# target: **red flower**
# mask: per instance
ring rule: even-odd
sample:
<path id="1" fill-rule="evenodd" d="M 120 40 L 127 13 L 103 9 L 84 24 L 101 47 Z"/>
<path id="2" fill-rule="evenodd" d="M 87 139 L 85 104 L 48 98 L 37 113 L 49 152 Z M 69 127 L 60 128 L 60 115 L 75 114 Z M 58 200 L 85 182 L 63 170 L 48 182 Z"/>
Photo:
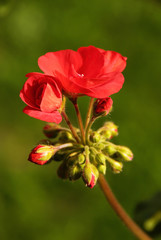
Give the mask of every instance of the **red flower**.
<path id="1" fill-rule="evenodd" d="M 62 96 L 59 85 L 56 81 L 54 77 L 45 75 L 41 73 L 30 73 L 26 75 L 28 79 L 25 83 L 22 90 L 20 92 L 20 96 L 21 98 L 28 106 L 25 107 L 23 111 L 25 113 L 32 117 L 48 122 L 52 122 L 59 123 L 61 122 L 62 118 L 60 114 L 57 110 L 61 107 L 62 100 Z"/>
<path id="2" fill-rule="evenodd" d="M 34 163 L 39 165 L 43 165 L 47 163 L 51 158 L 55 152 L 55 150 L 53 146 L 43 145 L 40 144 L 32 150 L 29 156 L 28 160 Z"/>
<path id="3" fill-rule="evenodd" d="M 124 78 L 121 72 L 123 71 L 126 66 L 126 57 L 124 57 L 120 54 L 116 52 L 112 51 L 107 51 L 97 48 L 93 46 L 83 47 L 79 48 L 76 52 L 72 50 L 63 50 L 55 52 L 51 52 L 47 53 L 39 58 L 38 63 L 41 70 L 46 74 L 59 78 L 65 92 L 70 95 L 86 95 L 97 98 L 105 98 L 112 94 L 118 92 L 122 87 L 124 80 Z"/>
<path id="4" fill-rule="evenodd" d="M 100 114 L 105 116 L 106 115 L 109 113 L 112 107 L 113 102 L 111 98 L 109 96 L 108 98 L 102 99 L 97 99 L 94 105 L 94 114 L 96 115 L 100 115 Z"/>

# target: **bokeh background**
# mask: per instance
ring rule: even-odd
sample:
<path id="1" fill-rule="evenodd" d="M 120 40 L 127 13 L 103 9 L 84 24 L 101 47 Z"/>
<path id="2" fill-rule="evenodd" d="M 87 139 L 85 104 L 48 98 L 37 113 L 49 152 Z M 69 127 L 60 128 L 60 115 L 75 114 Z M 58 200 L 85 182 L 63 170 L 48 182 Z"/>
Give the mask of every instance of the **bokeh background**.
<path id="1" fill-rule="evenodd" d="M 0 126 L 0 238 L 4 240 L 38 240 L 60 240 L 64 239 L 77 240 L 86 240 L 109 239 L 113 240 L 124 239 L 130 240 L 135 239 L 117 217 L 106 201 L 98 185 L 92 190 L 86 188 L 81 180 L 72 183 L 58 179 L 56 172 L 57 163 L 40 167 L 27 161 L 30 150 L 43 138 L 42 129 L 44 122 L 34 119 L 22 113 L 22 109 L 25 105 L 19 97 L 19 93 L 25 81 L 25 73 L 39 71 L 37 64 L 38 57 L 49 51 L 55 51 L 63 49 L 76 49 L 82 46 L 93 45 L 97 47 L 116 51 L 128 57 L 128 64 L 124 73 L 126 81 L 122 90 L 112 97 L 114 101 L 114 108 L 111 116 L 95 123 L 96 128 L 107 119 L 114 121 L 119 127 L 119 136 L 116 141 L 120 144 L 129 146 L 133 150 L 135 157 L 133 162 L 124 165 L 124 171 L 118 175 L 114 175 L 108 170 L 106 177 L 116 195 L 129 214 L 133 217 L 135 208 L 138 202 L 149 199 L 156 193 L 161 190 L 161 68 L 161 2 L 149 0 L 87 0 L 58 0 L 38 0 L 17 1 L 11 0 L 0 0 L 0 107 L 1 111 Z M 86 109 L 88 98 L 81 98 L 79 102 L 83 117 Z M 71 105 L 67 105 L 67 112 L 71 114 L 73 120 L 76 124 L 75 116 Z M 158 235 L 157 240 L 161 239 Z"/>

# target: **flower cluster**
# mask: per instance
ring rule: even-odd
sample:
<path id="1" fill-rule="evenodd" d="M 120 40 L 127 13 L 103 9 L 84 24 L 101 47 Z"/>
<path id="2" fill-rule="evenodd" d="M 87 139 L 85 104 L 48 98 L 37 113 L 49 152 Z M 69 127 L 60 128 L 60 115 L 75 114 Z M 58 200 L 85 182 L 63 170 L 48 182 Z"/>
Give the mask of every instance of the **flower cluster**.
<path id="1" fill-rule="evenodd" d="M 109 96 L 119 91 L 122 87 L 124 80 L 122 72 L 126 65 L 126 58 L 117 52 L 107 51 L 92 46 L 79 48 L 77 51 L 69 50 L 65 50 L 47 53 L 39 58 L 38 63 L 39 67 L 45 73 L 30 73 L 26 75 L 28 78 L 23 87 L 20 93 L 20 97 L 27 105 L 23 111 L 30 116 L 44 121 L 48 122 L 43 129 L 43 131 L 48 140 L 42 142 L 32 150 L 29 156 L 29 161 L 41 165 L 54 161 L 61 162 L 57 172 L 59 177 L 64 179 L 75 180 L 81 177 L 88 187 L 93 188 L 96 183 L 100 173 L 105 175 L 107 166 L 111 168 L 114 173 L 118 173 L 122 171 L 123 165 L 122 161 L 131 161 L 133 157 L 131 150 L 126 147 L 116 145 L 110 141 L 113 137 L 118 135 L 118 127 L 112 122 L 107 122 L 100 128 L 96 132 L 91 129 L 93 123 L 97 118 L 108 115 L 111 110 L 113 102 Z M 91 97 L 89 108 L 87 113 L 87 117 L 84 126 L 77 102 L 77 98 L 85 95 Z M 75 128 L 70 121 L 65 111 L 66 98 L 70 99 L 75 108 L 79 124 L 79 128 Z M 62 121 L 63 116 L 69 128 L 63 127 L 58 124 Z"/>
<path id="2" fill-rule="evenodd" d="M 38 64 L 40 68 L 44 73 L 30 73 L 25 76 L 28 78 L 24 85 L 24 86 L 20 93 L 21 99 L 28 105 L 23 111 L 30 116 L 47 122 L 51 122 L 60 123 L 62 119 L 61 115 L 62 103 L 62 95 L 68 96 L 70 98 L 74 98 L 85 95 L 95 98 L 104 99 L 117 92 L 121 89 L 124 82 L 124 78 L 122 72 L 126 65 L 126 57 L 124 57 L 119 53 L 112 51 L 106 51 L 92 46 L 87 47 L 80 47 L 77 51 L 69 50 L 63 50 L 55 52 L 50 52 L 42 56 L 38 60 Z M 100 106 L 98 112 L 103 106 Z M 99 104 L 103 105 L 103 101 Z"/>

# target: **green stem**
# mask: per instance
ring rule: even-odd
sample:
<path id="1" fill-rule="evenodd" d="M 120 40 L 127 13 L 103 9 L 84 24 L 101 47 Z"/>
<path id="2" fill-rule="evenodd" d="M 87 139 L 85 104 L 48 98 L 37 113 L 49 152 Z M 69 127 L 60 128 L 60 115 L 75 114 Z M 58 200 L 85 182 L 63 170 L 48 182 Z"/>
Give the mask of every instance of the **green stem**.
<path id="1" fill-rule="evenodd" d="M 125 211 L 116 198 L 113 193 L 110 187 L 102 174 L 100 174 L 98 182 L 99 182 L 100 187 L 102 190 L 106 198 L 116 213 L 121 219 L 124 223 L 135 236 L 140 240 L 153 240 L 133 221 Z"/>
<path id="2" fill-rule="evenodd" d="M 94 102 L 94 98 L 91 97 L 88 110 L 86 119 L 85 128 L 85 133 L 87 128 L 87 127 L 90 121 L 91 114 Z"/>
<path id="3" fill-rule="evenodd" d="M 89 122 L 86 130 L 86 137 L 85 135 L 86 144 L 89 144 L 89 131 L 92 125 L 96 119 L 97 118 L 92 117 Z"/>
<path id="4" fill-rule="evenodd" d="M 74 128 L 67 115 L 64 110 L 61 112 L 61 113 L 64 118 L 72 133 L 74 138 L 75 138 L 78 143 L 80 143 L 80 140 Z"/>
<path id="5" fill-rule="evenodd" d="M 77 116 L 80 129 L 82 138 L 82 143 L 85 144 L 85 134 L 82 120 L 81 116 L 77 102 L 77 99 L 71 99 L 72 102 L 75 108 L 76 114 Z"/>

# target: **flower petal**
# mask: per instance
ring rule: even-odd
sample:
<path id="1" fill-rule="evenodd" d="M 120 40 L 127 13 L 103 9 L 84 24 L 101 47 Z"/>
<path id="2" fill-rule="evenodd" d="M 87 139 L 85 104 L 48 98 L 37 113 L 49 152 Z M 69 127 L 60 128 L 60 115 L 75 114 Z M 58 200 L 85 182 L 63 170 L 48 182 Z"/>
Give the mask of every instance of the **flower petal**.
<path id="1" fill-rule="evenodd" d="M 60 90 L 58 89 L 56 85 L 54 86 L 53 84 L 51 87 L 51 85 L 47 83 L 46 86 L 46 87 L 43 92 L 42 99 L 40 106 L 41 111 L 51 113 L 49 112 L 53 112 L 53 111 L 58 109 L 59 108 L 60 108 L 62 101 Z M 54 88 L 55 86 L 55 90 Z M 59 92 L 59 96 L 58 94 Z"/>
<path id="2" fill-rule="evenodd" d="M 101 74 L 106 74 L 110 72 L 121 72 L 125 69 L 126 65 L 126 62 L 127 58 L 122 56 L 122 55 L 116 52 L 112 51 L 104 51 L 104 65 L 101 71 L 103 73 Z"/>
<path id="3" fill-rule="evenodd" d="M 104 63 L 104 58 L 103 54 L 101 54 L 99 50 L 93 46 L 88 46 L 90 47 L 82 47 L 78 49 L 78 51 L 80 54 L 83 60 L 83 64 L 81 68 L 79 69 L 78 73 L 80 74 L 84 74 L 84 76 L 89 77 L 95 77 L 100 73 L 100 69 L 103 67 Z"/>
<path id="4" fill-rule="evenodd" d="M 118 92 L 121 89 L 124 82 L 124 77 L 122 73 L 118 73 L 116 77 L 115 75 L 115 79 L 109 79 L 109 81 L 103 83 L 103 84 L 96 87 L 90 88 L 91 92 L 88 93 L 88 96 L 98 98 L 106 98 L 111 95 Z"/>
<path id="5" fill-rule="evenodd" d="M 49 75 L 56 76 L 55 72 L 58 72 L 62 74 L 63 75 L 68 76 L 72 65 L 74 65 L 74 67 L 76 70 L 80 68 L 82 64 L 82 60 L 80 54 L 72 50 L 60 50 L 62 51 L 52 52 L 46 53 L 46 54 L 40 57 L 39 56 L 38 63 L 39 67 L 44 73 Z"/>
<path id="6" fill-rule="evenodd" d="M 35 97 L 34 99 L 35 91 L 35 87 L 33 86 L 37 85 L 35 83 L 35 78 L 33 77 L 29 77 L 25 83 L 21 91 L 20 92 L 20 97 L 22 100 L 23 101 L 28 105 L 31 107 L 36 108 L 37 108 L 37 105 L 35 103 Z"/>
<path id="7" fill-rule="evenodd" d="M 62 121 L 62 118 L 59 112 L 57 111 L 55 111 L 51 113 L 47 113 L 39 111 L 30 107 L 26 106 L 23 110 L 23 112 L 30 116 L 43 121 L 50 122 L 54 122 L 58 124 Z"/>

